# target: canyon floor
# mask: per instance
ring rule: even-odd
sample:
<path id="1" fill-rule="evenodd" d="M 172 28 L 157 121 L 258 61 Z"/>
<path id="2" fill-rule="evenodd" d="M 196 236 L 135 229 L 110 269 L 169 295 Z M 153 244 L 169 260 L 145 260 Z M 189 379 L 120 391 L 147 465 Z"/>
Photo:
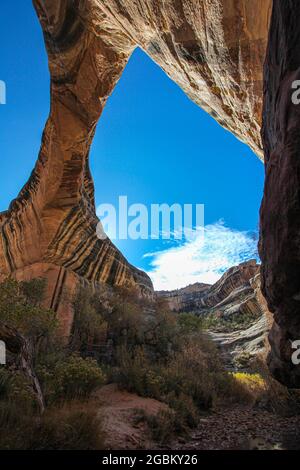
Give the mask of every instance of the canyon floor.
<path id="1" fill-rule="evenodd" d="M 107 437 L 106 442 L 106 449 L 135 450 L 139 449 L 178 450 L 282 450 L 286 449 L 295 450 L 300 448 L 300 416 L 283 417 L 273 412 L 249 406 L 237 405 L 217 410 L 202 417 L 197 428 L 186 435 L 175 439 L 166 445 L 158 445 L 152 438 L 146 423 L 137 421 L 136 417 L 142 410 L 149 415 L 155 415 L 163 409 L 165 405 L 153 399 L 139 397 L 138 395 L 118 390 L 115 384 L 109 384 L 98 391 L 96 397 L 100 408 Z"/>
<path id="2" fill-rule="evenodd" d="M 288 417 L 281 417 L 271 412 L 266 411 L 243 406 L 236 406 L 217 411 L 209 416 L 200 420 L 199 427 L 188 436 L 180 441 L 176 441 L 170 445 L 171 449 L 185 450 L 189 449 L 193 450 L 281 450 L 286 449 L 295 450 L 300 448 L 300 416 Z"/>

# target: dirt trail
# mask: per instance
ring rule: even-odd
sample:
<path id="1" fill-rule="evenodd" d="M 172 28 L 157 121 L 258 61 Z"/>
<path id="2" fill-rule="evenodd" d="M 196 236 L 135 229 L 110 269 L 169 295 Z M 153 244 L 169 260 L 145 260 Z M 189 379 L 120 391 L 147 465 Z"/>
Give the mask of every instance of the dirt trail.
<path id="1" fill-rule="evenodd" d="M 137 411 L 142 410 L 148 415 L 155 415 L 167 406 L 162 403 L 153 399 L 140 397 L 138 395 L 119 390 L 115 384 L 111 384 L 103 387 L 96 393 L 96 397 L 100 401 L 101 407 L 101 415 L 103 419 L 106 436 L 106 445 L 108 449 L 151 449 L 158 446 L 151 440 L 146 424 L 141 422 L 139 423 L 136 422 Z"/>

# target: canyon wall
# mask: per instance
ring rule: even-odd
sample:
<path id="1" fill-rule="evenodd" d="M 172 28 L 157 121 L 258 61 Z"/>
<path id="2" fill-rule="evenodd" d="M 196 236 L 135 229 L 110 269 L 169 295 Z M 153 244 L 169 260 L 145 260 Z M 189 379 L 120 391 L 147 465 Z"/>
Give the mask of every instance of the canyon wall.
<path id="1" fill-rule="evenodd" d="M 257 298 L 256 284 L 252 281 L 259 273 L 260 267 L 255 260 L 250 260 L 237 266 L 232 267 L 226 271 L 220 279 L 215 284 L 211 285 L 196 283 L 184 288 L 171 291 L 160 291 L 156 293 L 157 296 L 166 300 L 170 309 L 176 312 L 192 312 L 198 315 L 204 315 L 213 313 L 225 319 L 237 315 L 252 315 L 254 319 L 264 313 Z"/>
<path id="2" fill-rule="evenodd" d="M 264 101 L 262 134 L 264 146 L 266 175 L 264 196 L 260 216 L 260 254 L 262 262 L 262 289 L 275 320 L 270 336 L 271 350 L 269 357 L 269 365 L 274 375 L 281 381 L 295 387 L 300 387 L 300 367 L 293 363 L 291 359 L 293 352 L 293 341 L 300 339 L 300 163 L 300 105 L 293 104 L 292 95 L 295 91 L 293 82 L 300 79 L 300 38 L 299 34 L 300 6 L 299 1 L 293 0 L 286 1 L 274 0 L 274 4 L 264 74 Z"/>

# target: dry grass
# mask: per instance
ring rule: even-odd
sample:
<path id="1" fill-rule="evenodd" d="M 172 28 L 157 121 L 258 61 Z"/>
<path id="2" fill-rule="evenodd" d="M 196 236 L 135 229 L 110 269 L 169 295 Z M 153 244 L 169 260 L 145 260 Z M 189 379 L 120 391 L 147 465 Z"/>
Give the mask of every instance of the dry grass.
<path id="1" fill-rule="evenodd" d="M 48 408 L 42 418 L 38 417 L 33 414 L 24 414 L 15 402 L 10 402 L 6 403 L 0 415 L 0 449 L 15 450 L 98 450 L 104 448 L 104 433 L 102 427 L 101 420 L 95 411 L 98 407 L 92 402 L 83 402 L 73 401 L 60 406 Z"/>
<path id="2" fill-rule="evenodd" d="M 34 430 L 31 436 L 29 448 L 33 449 L 52 450 L 99 450 L 104 448 L 104 434 L 100 417 L 97 413 L 98 406 L 92 402 L 83 402 L 74 401 L 65 404 L 58 408 L 51 408 L 47 410 L 40 423 Z"/>

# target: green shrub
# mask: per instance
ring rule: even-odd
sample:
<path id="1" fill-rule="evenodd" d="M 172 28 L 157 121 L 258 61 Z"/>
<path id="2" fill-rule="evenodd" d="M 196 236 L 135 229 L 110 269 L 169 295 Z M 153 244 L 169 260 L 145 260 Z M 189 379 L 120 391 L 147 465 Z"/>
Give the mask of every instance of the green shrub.
<path id="1" fill-rule="evenodd" d="M 238 330 L 245 329 L 249 327 L 258 319 L 259 315 L 248 314 L 239 312 L 238 314 L 232 315 L 225 318 L 216 313 L 208 313 L 201 317 L 202 330 L 212 330 L 220 332 L 230 332 Z"/>
<path id="2" fill-rule="evenodd" d="M 202 318 L 192 313 L 180 313 L 178 316 L 178 324 L 182 333 L 186 335 L 198 332 L 202 330 Z"/>
<path id="3" fill-rule="evenodd" d="M 241 369 L 249 368 L 251 365 L 252 360 L 253 362 L 253 356 L 252 354 L 245 351 L 244 351 L 238 355 L 234 360 L 233 362 L 236 368 Z"/>
<path id="4" fill-rule="evenodd" d="M 22 334 L 31 339 L 34 345 L 36 352 L 43 341 L 45 343 L 56 334 L 58 324 L 55 312 L 41 306 L 45 284 L 43 280 L 38 279 L 31 281 L 20 283 L 12 279 L 8 279 L 0 284 L 0 321 L 16 329 Z"/>
<path id="5" fill-rule="evenodd" d="M 25 302 L 32 306 L 36 306 L 41 305 L 42 301 L 44 300 L 46 288 L 46 279 L 38 278 L 28 281 L 23 281 L 19 283 L 20 293 L 24 295 L 25 299 Z"/>
<path id="6" fill-rule="evenodd" d="M 38 376 L 40 377 L 43 385 L 43 389 L 47 400 L 50 403 L 57 400 L 63 400 L 88 397 L 95 389 L 104 384 L 105 380 L 105 376 L 95 360 L 88 358 L 84 359 L 77 355 L 72 355 L 61 360 L 55 365 L 54 369 L 50 370 L 46 366 L 42 366 L 37 369 Z"/>
<path id="7" fill-rule="evenodd" d="M 0 402 L 3 401 L 15 402 L 19 404 L 17 405 L 22 408 L 23 412 L 27 411 L 31 413 L 35 406 L 35 396 L 28 378 L 20 371 L 0 367 Z"/>
<path id="8" fill-rule="evenodd" d="M 0 371 L 0 449 L 23 448 L 24 438 L 22 435 L 22 431 L 24 424 L 33 419 L 35 419 L 36 407 L 35 397 L 27 379 L 22 373 L 18 371 L 1 368 Z"/>
<path id="9" fill-rule="evenodd" d="M 77 293 L 74 302 L 74 318 L 71 336 L 70 345 L 71 349 L 83 353 L 85 353 L 91 345 L 96 344 L 106 336 L 107 328 L 107 323 L 103 317 L 103 307 L 100 302 L 96 302 L 94 293 L 90 289 L 81 287 Z"/>
<path id="10" fill-rule="evenodd" d="M 187 412 L 186 417 L 182 420 L 190 425 L 196 424 L 196 410 L 206 410 L 218 403 L 218 390 L 223 390 L 222 383 L 229 380 L 228 374 L 224 371 L 216 349 L 209 339 L 198 333 L 196 336 L 190 337 L 182 345 L 180 350 L 172 354 L 164 361 L 153 361 L 151 355 L 147 355 L 144 348 L 138 348 L 131 354 L 124 350 L 120 353 L 118 366 L 115 370 L 114 380 L 116 380 L 120 387 L 143 396 L 150 397 L 163 401 L 176 411 L 180 411 L 180 402 L 183 402 L 181 413 Z"/>
<path id="11" fill-rule="evenodd" d="M 142 347 L 137 347 L 134 352 L 130 354 L 123 348 L 120 349 L 118 354 L 119 362 L 119 366 L 113 370 L 113 379 L 118 383 L 120 387 L 132 392 L 136 393 L 141 396 L 149 397 L 159 399 L 161 398 L 162 383 L 163 379 L 159 374 L 159 367 L 153 366 Z"/>
<path id="12" fill-rule="evenodd" d="M 170 440 L 173 436 L 184 435 L 188 433 L 189 429 L 197 426 L 199 419 L 199 413 L 191 397 L 183 395 L 183 394 L 177 397 L 171 392 L 167 398 L 166 396 L 166 401 L 170 406 L 163 409 L 160 409 L 158 413 L 154 414 L 150 414 L 142 410 L 137 410 L 136 422 L 138 423 L 142 421 L 146 423 L 151 435 L 151 438 L 158 443 L 163 444 Z"/>

